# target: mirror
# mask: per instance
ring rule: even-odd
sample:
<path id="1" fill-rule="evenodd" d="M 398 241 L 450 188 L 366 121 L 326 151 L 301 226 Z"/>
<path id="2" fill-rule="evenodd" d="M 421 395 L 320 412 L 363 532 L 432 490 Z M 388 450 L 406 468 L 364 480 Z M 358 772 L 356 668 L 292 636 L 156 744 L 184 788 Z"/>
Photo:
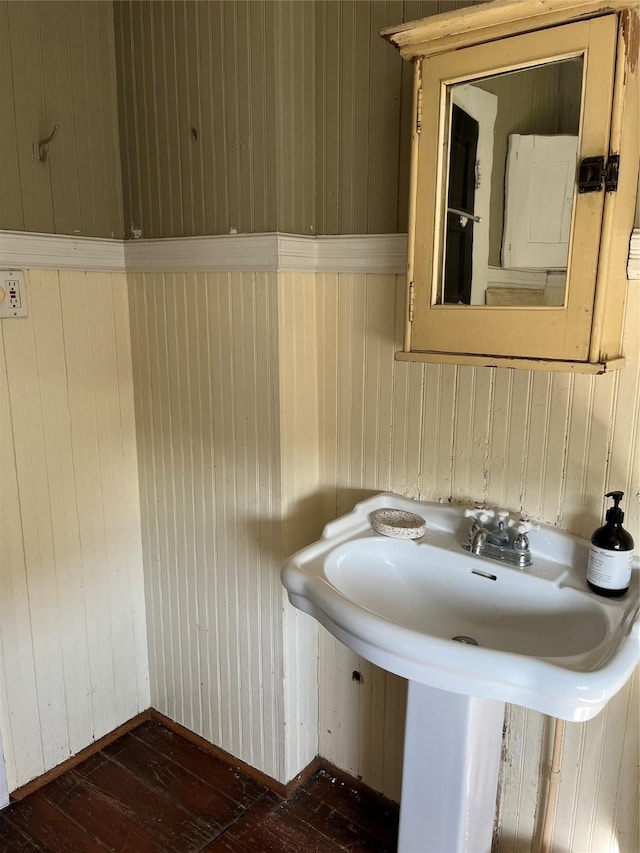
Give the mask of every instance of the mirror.
<path id="1" fill-rule="evenodd" d="M 486 306 L 564 306 L 567 263 L 576 177 L 584 60 L 581 56 L 446 86 L 447 127 L 444 184 L 447 189 L 442 215 L 441 256 L 436 304 Z"/>

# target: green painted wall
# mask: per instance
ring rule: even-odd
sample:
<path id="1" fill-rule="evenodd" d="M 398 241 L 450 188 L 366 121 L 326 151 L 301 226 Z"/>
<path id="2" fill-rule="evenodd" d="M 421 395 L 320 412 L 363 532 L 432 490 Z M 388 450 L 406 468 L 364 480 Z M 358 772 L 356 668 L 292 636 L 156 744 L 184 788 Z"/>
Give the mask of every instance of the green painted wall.
<path id="1" fill-rule="evenodd" d="M 124 234 L 117 109 L 112 2 L 22 2 L 1 0 L 0 15 L 0 229 L 121 238 Z M 33 156 L 33 144 L 48 136 L 57 123 L 61 128 L 51 144 L 46 163 Z"/>
<path id="2" fill-rule="evenodd" d="M 160 237 L 278 230 L 293 233 L 382 233 L 406 230 L 411 65 L 379 37 L 381 27 L 470 4 L 429 0 L 302 0 L 214 2 L 144 2 L 116 0 L 115 14 L 126 236 Z"/>

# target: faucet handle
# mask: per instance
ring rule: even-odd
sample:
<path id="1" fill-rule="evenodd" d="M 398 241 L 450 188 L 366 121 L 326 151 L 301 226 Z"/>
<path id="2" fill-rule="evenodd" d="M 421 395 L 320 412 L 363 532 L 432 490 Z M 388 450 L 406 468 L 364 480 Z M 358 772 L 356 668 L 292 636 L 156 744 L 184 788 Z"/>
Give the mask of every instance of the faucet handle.
<path id="1" fill-rule="evenodd" d="M 495 515 L 495 511 L 477 503 L 474 509 L 465 509 L 464 512 L 465 517 L 469 517 L 483 524 Z"/>
<path id="2" fill-rule="evenodd" d="M 510 516 L 509 511 L 505 510 L 501 510 L 496 513 L 498 520 L 498 524 L 502 523 L 506 527 L 510 527 L 514 526 L 515 522 Z"/>
<path id="3" fill-rule="evenodd" d="M 520 534 L 525 534 L 532 530 L 536 531 L 540 531 L 540 525 L 532 523 L 527 517 L 522 517 L 519 521 L 516 526 L 516 531 Z"/>

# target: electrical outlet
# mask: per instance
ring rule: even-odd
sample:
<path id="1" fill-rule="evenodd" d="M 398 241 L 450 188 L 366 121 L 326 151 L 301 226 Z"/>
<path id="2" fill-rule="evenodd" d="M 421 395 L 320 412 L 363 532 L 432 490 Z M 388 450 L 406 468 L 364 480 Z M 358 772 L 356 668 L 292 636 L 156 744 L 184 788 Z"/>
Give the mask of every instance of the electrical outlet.
<path id="1" fill-rule="evenodd" d="M 26 317 L 28 314 L 27 305 L 26 291 L 23 272 L 8 270 L 0 270 L 0 318 Z"/>

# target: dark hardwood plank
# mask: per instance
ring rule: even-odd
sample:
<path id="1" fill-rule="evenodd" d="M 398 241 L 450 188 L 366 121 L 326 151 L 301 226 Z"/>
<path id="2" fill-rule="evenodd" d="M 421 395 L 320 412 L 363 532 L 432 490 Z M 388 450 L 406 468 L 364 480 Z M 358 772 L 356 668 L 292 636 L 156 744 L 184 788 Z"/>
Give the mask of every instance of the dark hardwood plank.
<path id="1" fill-rule="evenodd" d="M 74 772 L 85 778 L 106 797 L 114 803 L 114 808 L 125 810 L 130 807 L 135 814 L 138 821 L 158 844 L 158 850 L 174 850 L 183 853 L 198 850 L 215 836 L 211 829 L 210 822 L 195 817 L 165 796 L 150 788 L 121 765 L 109 759 L 102 753 L 78 766 Z"/>
<path id="2" fill-rule="evenodd" d="M 93 787 L 87 779 L 73 771 L 69 771 L 43 788 L 40 793 L 45 799 L 78 824 L 82 825 L 87 833 L 110 849 L 123 853 L 155 853 L 160 849 L 170 849 L 163 838 L 153 837 L 139 824 L 135 811 L 107 797 L 99 790 Z"/>
<path id="3" fill-rule="evenodd" d="M 265 820 L 280 803 L 281 799 L 270 791 L 256 803 L 235 823 L 202 851 L 235 851 L 239 853 L 250 850 L 265 853 L 300 853 L 282 841 L 261 832 Z"/>
<path id="4" fill-rule="evenodd" d="M 394 851 L 397 839 L 398 806 L 364 790 L 323 770 L 316 772 L 295 796 L 286 801 L 259 782 L 157 722 L 148 721 L 39 789 L 36 793 L 0 812 L 0 853 L 102 853 L 105 849 L 121 853 L 198 853 L 204 851 L 246 853 L 384 853 Z"/>
<path id="5" fill-rule="evenodd" d="M 212 838 L 240 817 L 254 798 L 245 803 L 240 803 L 221 792 L 168 757 L 156 751 L 153 747 L 130 735 L 126 735 L 117 742 L 106 748 L 103 753 L 113 761 L 125 768 L 160 796 L 180 807 L 186 812 L 210 827 L 210 838 Z"/>
<path id="6" fill-rule="evenodd" d="M 399 808 L 396 803 L 364 794 L 322 770 L 315 774 L 313 778 L 305 785 L 304 790 L 313 797 L 340 814 L 348 820 L 379 840 L 383 849 L 387 847 L 394 849 L 397 843 Z"/>
<path id="7" fill-rule="evenodd" d="M 9 806 L 0 813 L 0 850 L 4 853 L 32 853 L 41 849 L 32 841 L 17 827 L 10 822 L 10 814 L 17 806 Z"/>
<path id="8" fill-rule="evenodd" d="M 14 807 L 7 819 L 25 833 L 34 843 L 38 849 L 55 853 L 103 853 L 108 848 L 90 836 L 57 808 L 50 803 L 39 792 L 30 795 Z"/>
<path id="9" fill-rule="evenodd" d="M 304 789 L 286 805 L 286 819 L 296 818 L 309 825 L 324 838 L 326 843 L 333 845 L 327 849 L 347 850 L 356 853 L 395 853 L 396 843 L 386 844 L 359 826 L 355 825 L 337 811 L 311 796 Z"/>
<path id="10" fill-rule="evenodd" d="M 177 764 L 238 803 L 247 806 L 265 793 L 268 789 L 227 764 L 206 753 L 195 745 L 156 722 L 147 722 L 130 734 L 154 750 Z"/>
<path id="11" fill-rule="evenodd" d="M 151 719 L 192 744 L 208 755 L 228 766 L 242 775 L 282 797 L 290 798 L 316 770 L 323 766 L 321 759 L 316 758 L 293 779 L 287 784 L 282 783 L 255 767 L 234 756 L 220 747 L 206 740 L 201 736 L 155 710 L 151 710 Z"/>
<path id="12" fill-rule="evenodd" d="M 288 803 L 271 792 L 267 794 L 240 819 L 204 849 L 208 853 L 221 853 L 226 850 L 238 853 L 304 853 L 327 853 L 331 851 L 342 850 L 308 824 L 300 820 L 288 813 Z"/>

